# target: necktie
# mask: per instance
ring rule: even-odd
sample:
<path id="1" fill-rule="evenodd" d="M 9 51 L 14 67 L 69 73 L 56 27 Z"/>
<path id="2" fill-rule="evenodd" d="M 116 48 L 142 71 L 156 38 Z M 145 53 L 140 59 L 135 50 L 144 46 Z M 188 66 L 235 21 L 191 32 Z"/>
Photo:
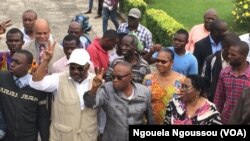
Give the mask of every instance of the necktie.
<path id="1" fill-rule="evenodd" d="M 15 80 L 16 85 L 20 88 L 22 88 L 22 84 L 20 80 L 18 79 Z"/>

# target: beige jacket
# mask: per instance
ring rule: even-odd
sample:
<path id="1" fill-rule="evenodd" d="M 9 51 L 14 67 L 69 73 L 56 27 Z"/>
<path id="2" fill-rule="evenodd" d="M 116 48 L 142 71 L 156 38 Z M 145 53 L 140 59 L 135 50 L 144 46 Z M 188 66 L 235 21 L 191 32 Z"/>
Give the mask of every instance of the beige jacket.
<path id="1" fill-rule="evenodd" d="M 65 56 L 64 52 L 63 51 L 63 47 L 59 44 L 57 42 L 54 50 L 54 53 L 52 59 L 51 59 L 49 64 L 48 67 L 48 74 L 51 74 L 52 72 L 52 67 L 54 62 L 55 62 L 64 56 Z M 31 52 L 34 58 L 34 61 L 37 62 L 38 62 L 39 58 L 39 50 L 37 46 L 36 48 L 35 41 L 36 40 L 32 40 L 32 41 L 25 44 L 22 48 L 22 49 L 27 50 Z"/>
<path id="2" fill-rule="evenodd" d="M 68 72 L 64 72 L 60 74 L 59 81 L 59 86 L 57 94 L 55 95 L 55 99 L 53 103 L 52 110 L 52 122 L 50 128 L 50 141 L 96 141 L 97 139 L 97 111 L 98 110 L 85 107 L 81 112 L 80 105 L 80 101 L 75 87 L 73 83 L 72 84 L 72 79 L 69 79 L 69 75 Z M 90 83 L 89 84 L 91 85 L 93 79 L 89 79 Z M 91 86 L 89 86 L 90 90 Z"/>

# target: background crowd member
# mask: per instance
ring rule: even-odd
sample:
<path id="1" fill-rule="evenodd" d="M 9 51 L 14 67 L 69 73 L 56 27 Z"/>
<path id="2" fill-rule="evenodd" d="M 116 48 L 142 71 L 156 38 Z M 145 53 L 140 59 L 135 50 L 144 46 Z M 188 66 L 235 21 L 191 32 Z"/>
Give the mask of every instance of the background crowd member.
<path id="1" fill-rule="evenodd" d="M 78 37 L 73 35 L 66 35 L 63 40 L 63 50 L 65 54 L 65 56 L 60 59 L 53 64 L 52 74 L 53 73 L 57 73 L 65 71 L 66 71 L 70 70 L 68 69 L 69 65 L 68 66 L 68 61 L 70 57 L 70 56 L 74 49 L 80 48 L 80 41 Z M 90 62 L 90 67 L 89 71 L 94 74 L 95 74 L 95 72 L 94 67 L 92 62 Z"/>
<path id="2" fill-rule="evenodd" d="M 34 32 L 33 30 L 35 21 L 37 18 L 37 14 L 34 10 L 30 9 L 25 11 L 24 11 L 22 16 L 23 28 L 20 30 L 23 32 L 24 36 L 24 41 L 25 43 L 29 42 L 34 39 Z"/>
<path id="3" fill-rule="evenodd" d="M 80 28 L 79 25 L 75 24 L 74 27 L 70 26 L 69 27 L 68 34 L 74 34 L 78 36 L 81 42 L 83 47 L 84 47 L 86 50 L 91 42 L 91 40 L 88 33 L 92 28 L 92 27 L 89 22 L 89 17 L 86 16 L 82 14 L 79 14 L 74 17 L 73 18 L 71 22 L 72 24 L 74 21 L 79 23 L 80 24 Z"/>
<path id="4" fill-rule="evenodd" d="M 172 40 L 172 45 L 173 46 L 169 47 L 174 53 L 174 59 L 173 70 L 184 75 L 197 74 L 198 74 L 198 67 L 197 60 L 190 52 L 185 50 L 185 45 L 187 44 L 188 40 L 188 32 L 184 29 L 180 29 L 175 32 L 175 33 Z M 154 55 L 153 53 L 153 58 L 156 58 L 157 54 L 157 51 Z"/>
<path id="5" fill-rule="evenodd" d="M 35 38 L 34 27 L 35 22 L 37 19 L 37 14 L 34 10 L 30 9 L 25 11 L 24 11 L 22 16 L 23 28 L 21 30 L 23 34 L 24 38 L 24 42 L 27 43 L 31 41 Z M 53 40 L 51 33 L 49 36 L 49 40 L 53 41 L 51 40 Z"/>
<path id="6" fill-rule="evenodd" d="M 55 47 L 55 42 L 53 46 L 49 46 L 46 51 L 42 62 L 37 69 L 33 75 L 32 80 L 28 83 L 34 88 L 40 90 L 54 93 L 54 99 L 52 107 L 52 113 L 50 131 L 50 140 L 63 141 L 77 141 L 81 140 L 88 141 L 97 141 L 97 109 L 91 109 L 86 107 L 82 97 L 84 93 L 90 89 L 94 76 L 89 73 L 88 74 L 90 57 L 86 50 L 82 49 L 75 49 L 70 56 L 68 61 L 69 65 L 69 71 L 65 71 L 61 73 L 55 73 L 51 75 L 46 75 L 46 69 L 53 55 Z"/>
<path id="7" fill-rule="evenodd" d="M 227 24 L 226 22 L 222 20 L 217 19 L 213 21 L 210 26 L 210 34 L 206 37 L 195 43 L 195 48 L 193 53 L 196 58 L 198 62 L 198 66 L 199 74 L 201 74 L 203 64 L 207 56 L 221 50 L 222 49 L 221 42 L 221 41 L 227 32 Z"/>
<path id="8" fill-rule="evenodd" d="M 108 22 L 109 17 L 115 26 L 116 30 L 118 29 L 119 25 L 119 23 L 117 19 L 117 8 L 119 0 L 104 0 L 103 3 L 102 15 L 103 25 L 103 33 L 107 31 L 108 23 Z"/>
<path id="9" fill-rule="evenodd" d="M 100 68 L 104 68 L 105 70 L 105 72 L 108 68 L 110 62 L 109 61 L 109 56 L 108 51 L 113 49 L 116 45 L 118 42 L 118 38 L 117 34 L 115 30 L 109 29 L 111 30 L 108 30 L 104 33 L 102 38 L 97 38 L 91 43 L 87 49 L 88 52 L 90 56 L 92 62 L 93 62 L 95 69 Z"/>
<path id="10" fill-rule="evenodd" d="M 44 19 L 37 19 L 35 22 L 34 27 L 34 31 L 35 39 L 28 43 L 24 45 L 24 46 L 22 49 L 30 51 L 34 57 L 34 61 L 38 66 L 41 62 L 43 57 L 44 51 L 47 47 L 49 42 L 51 42 L 49 39 L 50 33 L 50 29 L 48 21 Z M 52 71 L 52 66 L 54 62 L 55 62 L 64 56 L 64 54 L 62 46 L 56 43 L 56 47 L 54 53 L 53 58 L 52 58 L 48 67 L 48 73 L 50 74 Z"/>
<path id="11" fill-rule="evenodd" d="M 89 39 L 84 37 L 85 36 L 81 36 L 83 35 L 83 31 L 80 23 L 75 21 L 73 21 L 69 24 L 68 33 L 69 35 L 73 35 L 78 37 L 80 41 L 80 47 L 86 49 L 87 49 L 87 48 L 91 42 L 90 41 Z"/>
<path id="12" fill-rule="evenodd" d="M 229 62 L 230 66 L 225 68 L 221 70 L 218 81 L 214 99 L 214 103 L 215 103 L 218 110 L 221 114 L 223 124 L 228 124 L 231 114 L 239 98 L 242 93 L 244 88 L 250 87 L 250 68 L 249 64 L 246 60 L 249 50 L 248 44 L 242 41 L 238 41 L 230 46 L 229 51 L 229 56 L 228 54 Z"/>
<path id="13" fill-rule="evenodd" d="M 153 44 L 152 39 L 152 34 L 147 28 L 140 24 L 141 16 L 141 11 L 137 8 L 131 8 L 128 14 L 128 21 L 125 23 L 120 24 L 120 25 L 117 31 L 118 33 L 122 32 L 127 33 L 133 33 L 137 36 L 139 40 L 142 44 L 145 51 L 142 51 L 142 55 L 144 55 L 145 52 L 149 51 Z"/>
<path id="14" fill-rule="evenodd" d="M 106 77 L 106 81 L 111 81 L 112 79 L 112 77 L 111 76 L 115 65 L 119 62 L 124 61 L 124 60 L 128 62 L 132 65 L 133 77 L 133 81 L 138 83 L 142 83 L 145 76 L 145 75 L 150 73 L 150 69 L 148 64 L 137 52 L 137 45 L 138 41 L 135 35 L 126 35 L 122 40 L 121 51 L 123 56 L 119 57 L 112 62 L 111 63 L 108 70 L 107 69 Z"/>
<path id="15" fill-rule="evenodd" d="M 180 90 L 180 94 L 172 99 L 167 105 L 166 114 L 164 122 L 165 125 L 171 124 L 172 125 L 218 125 L 222 124 L 221 121 L 220 114 L 217 110 L 215 105 L 206 98 L 206 83 L 205 79 L 198 75 L 187 75 L 184 81 L 181 86 Z"/>
<path id="16" fill-rule="evenodd" d="M 228 59 L 229 50 L 230 46 L 236 42 L 240 41 L 240 39 L 236 34 L 232 33 L 227 33 L 223 39 L 222 42 L 222 50 L 220 51 L 218 51 L 214 54 L 209 55 L 206 59 L 204 63 L 204 65 L 202 69 L 202 76 L 206 77 L 207 80 L 209 85 L 208 99 L 212 102 L 213 102 L 216 89 L 219 76 L 221 69 L 225 68 L 229 66 L 229 57 Z"/>
<path id="17" fill-rule="evenodd" d="M 103 4 L 104 0 L 98 0 L 98 6 L 97 17 L 96 15 L 95 19 L 103 17 L 102 16 Z"/>
<path id="18" fill-rule="evenodd" d="M 93 84 L 91 90 L 85 93 L 83 97 L 86 106 L 93 108 L 102 107 L 106 114 L 107 119 L 102 139 L 102 141 L 129 141 L 129 133 L 128 129 L 129 125 L 139 125 L 144 124 L 145 117 L 148 125 L 154 123 L 152 114 L 150 93 L 149 89 L 141 84 L 133 82 L 132 71 L 132 65 L 124 61 L 119 63 L 114 66 L 114 70 L 112 74 L 112 82 L 104 83 L 101 87 L 104 69 L 99 69 L 95 78 L 94 79 Z"/>
<path id="19" fill-rule="evenodd" d="M 119 32 L 121 33 L 116 33 L 118 34 L 118 38 L 119 40 L 116 47 L 116 53 L 118 56 L 116 57 L 122 56 L 122 49 L 121 51 L 122 46 L 122 42 L 123 38 L 128 34 L 126 33 L 125 33 Z"/>
<path id="20" fill-rule="evenodd" d="M 89 0 L 89 1 L 88 5 L 89 3 L 88 7 L 88 11 L 87 11 L 83 14 L 88 14 L 92 13 L 93 4 L 93 0 Z"/>
<path id="21" fill-rule="evenodd" d="M 246 88 L 248 89 L 244 89 L 242 94 L 240 96 L 238 101 L 237 102 L 231 115 L 231 117 L 228 123 L 229 124 L 236 124 L 241 125 L 239 124 L 245 125 L 249 125 L 250 123 L 250 114 L 249 110 L 250 102 L 250 88 Z"/>
<path id="22" fill-rule="evenodd" d="M 185 77 L 183 75 L 172 70 L 173 61 L 174 59 L 174 55 L 173 51 L 167 48 L 161 49 L 156 60 L 156 64 L 157 72 L 154 72 L 145 76 L 143 84 L 149 87 L 151 91 L 151 100 L 153 115 L 156 124 L 163 124 L 166 110 L 166 106 L 169 101 L 173 96 L 175 92 L 176 94 L 176 89 L 175 85 L 181 84 L 181 80 Z"/>
<path id="23" fill-rule="evenodd" d="M 241 40 L 242 41 L 246 42 L 248 45 L 250 49 L 250 33 L 249 32 L 247 33 L 239 36 L 239 37 Z M 248 59 L 250 59 L 250 51 L 248 54 Z"/>
<path id="24" fill-rule="evenodd" d="M 9 30 L 6 35 L 6 43 L 9 50 L 10 51 L 0 52 L 0 70 L 2 71 L 6 71 L 10 69 L 11 59 L 15 52 L 21 49 L 23 44 L 24 44 L 23 38 L 23 34 L 20 30 L 16 28 L 13 28 Z"/>
<path id="25" fill-rule="evenodd" d="M 203 24 L 200 24 L 193 26 L 189 33 L 189 37 L 188 42 L 186 45 L 186 50 L 192 53 L 193 53 L 194 49 L 194 44 L 198 41 L 208 36 L 210 32 L 210 26 L 213 20 L 218 19 L 218 15 L 216 10 L 214 9 L 208 9 L 204 14 L 203 18 L 204 22 Z"/>
<path id="26" fill-rule="evenodd" d="M 3 141 L 12 141 L 16 140 L 25 141 L 37 141 L 39 132 L 42 141 L 49 141 L 49 125 L 50 123 L 49 118 L 50 112 L 47 108 L 48 104 L 47 97 L 47 93 L 45 92 L 36 90 L 30 87 L 29 83 L 28 83 L 32 76 L 28 72 L 32 64 L 33 57 L 31 53 L 25 50 L 18 50 L 12 57 L 10 68 L 8 72 L 0 72 L 0 89 L 1 87 L 0 96 L 0 101 L 3 112 L 4 119 L 5 119 L 7 128 L 5 137 Z"/>

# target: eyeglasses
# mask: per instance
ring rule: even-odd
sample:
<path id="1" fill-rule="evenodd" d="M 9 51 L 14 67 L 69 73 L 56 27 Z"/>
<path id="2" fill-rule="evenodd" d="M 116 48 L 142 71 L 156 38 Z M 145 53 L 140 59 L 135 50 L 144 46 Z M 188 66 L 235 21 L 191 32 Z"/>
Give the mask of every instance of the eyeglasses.
<path id="1" fill-rule="evenodd" d="M 70 70 L 72 71 L 77 70 L 80 72 L 84 71 L 84 70 L 86 67 L 86 65 L 82 66 L 70 66 Z"/>
<path id="2" fill-rule="evenodd" d="M 130 75 L 132 74 L 128 74 L 120 76 L 116 75 L 111 75 L 111 79 L 114 80 L 117 78 L 117 80 L 121 80 L 125 77 Z"/>
<path id="3" fill-rule="evenodd" d="M 189 86 L 185 84 L 182 84 L 180 88 L 181 89 L 185 91 L 187 91 L 191 89 L 192 88 L 194 87 L 190 86 Z"/>
<path id="4" fill-rule="evenodd" d="M 165 64 L 169 62 L 169 61 L 166 60 L 156 59 L 157 64 L 158 63 Z"/>

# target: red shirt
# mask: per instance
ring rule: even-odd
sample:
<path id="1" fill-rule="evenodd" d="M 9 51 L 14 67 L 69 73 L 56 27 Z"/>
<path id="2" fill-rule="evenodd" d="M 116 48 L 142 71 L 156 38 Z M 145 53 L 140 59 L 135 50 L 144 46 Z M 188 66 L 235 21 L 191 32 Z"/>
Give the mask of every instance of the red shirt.
<path id="1" fill-rule="evenodd" d="M 246 69 L 244 74 L 237 76 L 234 75 L 231 65 L 221 70 L 220 75 L 218 81 L 217 87 L 214 99 L 214 102 L 217 107 L 218 111 L 221 113 L 222 121 L 225 124 L 227 124 L 230 118 L 232 112 L 240 96 L 245 88 L 250 87 L 250 66 Z"/>
<path id="2" fill-rule="evenodd" d="M 100 44 L 100 40 L 101 39 L 97 38 L 95 39 L 94 39 L 92 43 L 91 43 L 87 49 L 88 52 L 90 56 L 90 58 L 93 63 L 95 68 L 104 68 L 106 72 L 107 68 L 108 70 L 109 62 L 109 57 L 108 52 L 103 49 Z"/>

